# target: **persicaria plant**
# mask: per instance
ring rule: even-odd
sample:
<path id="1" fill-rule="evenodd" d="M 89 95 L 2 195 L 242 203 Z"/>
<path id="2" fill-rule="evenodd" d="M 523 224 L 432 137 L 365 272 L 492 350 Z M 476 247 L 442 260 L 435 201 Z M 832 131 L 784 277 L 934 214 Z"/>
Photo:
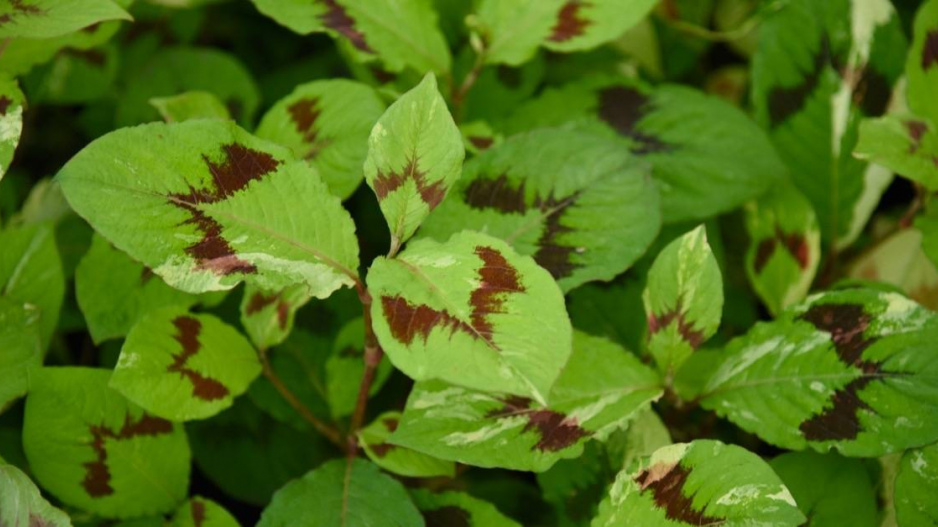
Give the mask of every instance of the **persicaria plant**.
<path id="1" fill-rule="evenodd" d="M 938 525 L 938 210 L 930 200 L 938 187 L 938 0 L 251 0 L 0 0 L 0 336 L 0 526 L 587 526 L 705 526 L 924 527 Z"/>

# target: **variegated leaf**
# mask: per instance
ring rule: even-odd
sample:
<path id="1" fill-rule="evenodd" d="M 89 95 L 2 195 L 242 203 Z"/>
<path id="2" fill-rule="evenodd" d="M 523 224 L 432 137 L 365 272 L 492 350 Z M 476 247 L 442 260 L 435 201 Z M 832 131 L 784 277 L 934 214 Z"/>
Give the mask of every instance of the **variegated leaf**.
<path id="1" fill-rule="evenodd" d="M 267 349 L 283 342 L 292 330 L 296 312 L 311 299 L 307 288 L 303 285 L 290 286 L 276 291 L 267 291 L 248 283 L 245 289 L 241 304 L 241 321 L 252 342 L 260 349 Z"/>
<path id="2" fill-rule="evenodd" d="M 14 400 L 26 394 L 32 372 L 42 365 L 43 349 L 39 331 L 40 310 L 34 306 L 12 301 L 0 295 L 0 414 Z"/>
<path id="3" fill-rule="evenodd" d="M 897 522 L 902 527 L 930 527 L 938 524 L 938 501 L 934 500 L 938 492 L 938 443 L 907 451 L 902 457 L 899 467 L 899 471 L 895 481 L 893 501 L 895 505 Z"/>
<path id="4" fill-rule="evenodd" d="M 442 476 L 455 477 L 455 463 L 433 457 L 429 455 L 389 443 L 388 439 L 397 428 L 401 417 L 400 412 L 386 412 L 377 417 L 371 424 L 361 430 L 358 434 L 359 443 L 363 448 L 366 454 L 376 465 L 389 472 L 407 477 L 425 477 Z"/>
<path id="5" fill-rule="evenodd" d="M 653 0 L 566 0 L 558 12 L 553 26 L 544 43 L 545 47 L 553 51 L 570 52 L 591 49 L 621 36 L 648 14 L 657 2 Z"/>
<path id="6" fill-rule="evenodd" d="M 410 491 L 410 495 L 423 517 L 427 527 L 520 527 L 520 524 L 503 515 L 496 507 L 489 503 L 465 493 L 452 491 L 436 492 L 418 488 Z"/>
<path id="7" fill-rule="evenodd" d="M 938 87 L 938 0 L 926 0 L 921 5 L 915 18 L 913 32 L 913 41 L 906 60 L 905 69 L 907 80 L 907 97 L 909 108 L 916 114 L 929 120 L 934 124 L 938 126 L 938 100 L 935 96 L 935 92 Z"/>
<path id="8" fill-rule="evenodd" d="M 103 21 L 119 19 L 132 20 L 131 16 L 116 3 L 110 0 L 9 0 L 0 4 L 0 39 L 23 38 L 52 38 L 76 31 Z"/>
<path id="9" fill-rule="evenodd" d="M 181 505 L 173 516 L 167 527 L 240 527 L 238 521 L 226 510 L 221 506 L 213 501 L 200 497 L 193 497 Z"/>
<path id="10" fill-rule="evenodd" d="M 9 168 L 22 131 L 23 115 L 25 108 L 25 99 L 15 80 L 0 77 L 0 180 Z"/>
<path id="11" fill-rule="evenodd" d="M 859 140 L 855 147 L 854 153 L 858 158 L 879 164 L 911 180 L 919 183 L 931 191 L 938 190 L 938 129 L 932 121 L 912 115 L 889 115 L 878 119 L 863 120 L 859 129 Z M 933 88 L 938 89 L 938 81 Z"/>
<path id="12" fill-rule="evenodd" d="M 0 516 L 0 525 L 14 527 L 72 527 L 72 523 L 66 513 L 52 506 L 42 495 L 39 490 L 26 474 L 14 466 L 6 463 L 0 458 Z"/>

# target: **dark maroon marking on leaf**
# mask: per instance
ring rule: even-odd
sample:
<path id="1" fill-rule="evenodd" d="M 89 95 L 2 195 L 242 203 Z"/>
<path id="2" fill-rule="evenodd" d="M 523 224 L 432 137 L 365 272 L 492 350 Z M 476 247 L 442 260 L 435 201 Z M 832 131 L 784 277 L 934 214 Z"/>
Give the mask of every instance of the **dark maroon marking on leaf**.
<path id="1" fill-rule="evenodd" d="M 536 430 L 540 436 L 539 440 L 531 449 L 552 452 L 561 450 L 574 444 L 582 438 L 587 437 L 592 433 L 580 427 L 575 418 L 571 418 L 561 413 L 547 409 L 530 409 L 531 399 L 519 396 L 510 396 L 502 400 L 503 406 L 492 410 L 486 413 L 487 418 L 500 418 L 521 415 L 526 416 L 527 422 L 521 433 Z"/>
<path id="2" fill-rule="evenodd" d="M 553 42 L 564 42 L 581 35 L 585 32 L 586 28 L 594 22 L 585 18 L 580 18 L 580 9 L 591 4 L 581 0 L 568 0 L 561 9 L 559 13 L 557 22 L 553 28 L 552 33 L 548 39 Z"/>
<path id="3" fill-rule="evenodd" d="M 492 145 L 494 141 L 492 137 L 476 136 L 470 136 L 468 139 L 473 146 L 480 150 L 484 150 L 488 149 Z"/>
<path id="4" fill-rule="evenodd" d="M 442 180 L 429 184 L 426 180 L 426 172 L 421 172 L 418 167 L 418 160 L 413 156 L 400 174 L 393 172 L 386 174 L 379 169 L 374 182 L 374 190 L 379 200 L 383 200 L 387 195 L 400 187 L 408 180 L 413 180 L 422 200 L 432 210 L 436 208 L 446 195 L 446 189 Z"/>
<path id="5" fill-rule="evenodd" d="M 624 86 L 612 86 L 601 90 L 598 94 L 598 116 L 613 128 L 621 135 L 631 139 L 635 144 L 629 148 L 634 154 L 646 154 L 670 151 L 674 148 L 655 137 L 637 130 L 637 125 L 648 111 L 649 107 L 649 101 L 647 96 L 635 88 Z"/>
<path id="6" fill-rule="evenodd" d="M 5 96 L 0 96 L 0 116 L 4 116 L 7 112 L 9 107 L 13 101 L 9 97 Z"/>
<path id="7" fill-rule="evenodd" d="M 867 66 L 862 72 L 859 80 L 853 90 L 852 97 L 854 104 L 858 106 L 866 117 L 877 117 L 884 114 L 891 96 L 891 87 L 887 78 L 882 74 L 874 70 Z"/>
<path id="8" fill-rule="evenodd" d="M 470 319 L 472 327 L 484 338 L 491 343 L 493 332 L 493 326 L 488 316 L 492 314 L 502 314 L 507 295 L 511 293 L 521 293 L 526 290 L 520 283 L 517 270 L 496 250 L 490 247 L 478 246 L 475 250 L 475 254 L 482 260 L 483 264 L 478 270 L 480 282 L 478 286 L 470 295 L 470 304 L 472 308 Z"/>
<path id="9" fill-rule="evenodd" d="M 769 260 L 774 253 L 778 241 L 774 236 L 763 240 L 758 244 L 754 261 L 754 270 L 757 274 L 761 272 L 767 264 Z"/>
<path id="10" fill-rule="evenodd" d="M 703 332 L 698 330 L 694 329 L 692 325 L 687 323 L 684 318 L 685 314 L 683 310 L 682 302 L 682 298 L 678 297 L 674 308 L 657 316 L 653 313 L 649 314 L 648 321 L 648 335 L 649 339 L 656 333 L 664 329 L 676 321 L 678 332 L 685 341 L 695 350 L 702 344 L 705 338 Z"/>
<path id="11" fill-rule="evenodd" d="M 93 66 L 101 69 L 106 63 L 107 57 L 103 51 L 95 49 L 85 50 L 79 50 L 71 48 L 66 48 L 60 52 L 63 56 L 72 57 L 76 59 L 84 61 Z"/>
<path id="12" fill-rule="evenodd" d="M 703 511 L 695 509 L 693 503 L 693 495 L 685 497 L 684 490 L 690 471 L 679 464 L 669 465 L 658 464 L 648 468 L 639 473 L 634 480 L 640 487 L 642 495 L 649 491 L 657 507 L 664 510 L 667 519 L 691 525 L 701 526 L 706 525 L 719 525 L 725 522 L 724 518 L 706 515 Z"/>
<path id="13" fill-rule="evenodd" d="M 399 420 L 395 418 L 386 418 L 382 420 L 382 422 L 387 430 L 392 433 L 396 431 L 399 425 Z"/>
<path id="14" fill-rule="evenodd" d="M 800 84 L 789 87 L 775 86 L 770 92 L 768 98 L 768 104 L 770 127 L 775 128 L 802 109 L 811 94 L 819 84 L 825 66 L 830 65 L 832 60 L 829 41 L 827 36 L 823 35 L 820 42 L 820 47 L 814 57 L 812 65 L 805 75 Z"/>
<path id="15" fill-rule="evenodd" d="M 928 30 L 924 41 L 922 55 L 922 69 L 926 70 L 930 67 L 938 64 L 938 29 Z"/>
<path id="16" fill-rule="evenodd" d="M 504 65 L 499 65 L 496 69 L 496 76 L 500 82 L 509 88 L 516 89 L 520 87 L 522 83 L 522 78 L 521 69 Z"/>
<path id="17" fill-rule="evenodd" d="M 207 377 L 187 367 L 188 360 L 200 350 L 201 345 L 198 339 L 202 326 L 200 320 L 187 316 L 180 316 L 172 320 L 177 332 L 174 338 L 182 347 L 182 351 L 173 355 L 174 362 L 167 367 L 167 372 L 178 373 L 189 380 L 193 386 L 193 396 L 203 400 L 210 401 L 223 398 L 229 394 L 228 388 L 216 380 Z"/>
<path id="18" fill-rule="evenodd" d="M 362 356 L 363 350 L 351 346 L 347 346 L 339 352 L 339 356 L 345 358 L 357 358 Z"/>
<path id="19" fill-rule="evenodd" d="M 283 297 L 283 290 L 267 295 L 259 291 L 255 292 L 251 297 L 245 309 L 245 314 L 250 316 L 256 314 L 272 304 L 276 303 L 276 309 L 278 324 L 281 330 L 286 330 L 289 320 L 290 305 Z"/>
<path id="20" fill-rule="evenodd" d="M 388 443 L 380 443 L 375 445 L 371 445 L 370 447 L 372 451 L 377 457 L 382 458 L 386 457 L 389 452 L 397 448 L 395 445 Z"/>
<path id="21" fill-rule="evenodd" d="M 127 440 L 142 436 L 155 436 L 172 433 L 173 425 L 170 421 L 144 413 L 136 422 L 132 422 L 129 414 L 125 416 L 124 424 L 118 433 L 103 425 L 93 425 L 89 427 L 89 432 L 92 436 L 91 446 L 96 456 L 95 460 L 82 464 L 86 472 L 82 484 L 89 496 L 96 498 L 111 495 L 114 491 L 110 484 L 111 475 L 107 463 L 107 451 L 105 447 L 105 440 Z"/>
<path id="22" fill-rule="evenodd" d="M 30 512 L 28 516 L 28 527 L 50 527 L 52 524 L 45 519 L 31 512 Z"/>
<path id="23" fill-rule="evenodd" d="M 432 329 L 439 326 L 445 328 L 449 328 L 451 332 L 462 331 L 477 339 L 477 334 L 467 325 L 445 311 L 436 310 L 425 305 L 413 305 L 400 296 L 383 296 L 381 300 L 385 317 L 394 338 L 406 345 L 410 345 L 418 334 L 422 337 L 425 344 Z"/>
<path id="24" fill-rule="evenodd" d="M 862 430 L 858 415 L 858 410 L 873 410 L 870 406 L 860 399 L 858 392 L 872 381 L 872 377 L 860 377 L 850 382 L 842 388 L 835 391 L 831 398 L 832 406 L 800 424 L 799 428 L 805 438 L 813 441 L 836 440 L 854 440 Z M 878 370 L 878 364 L 875 371 L 868 372 L 875 374 Z"/>
<path id="25" fill-rule="evenodd" d="M 800 233 L 786 233 L 782 231 L 780 226 L 776 225 L 774 237 L 762 240 L 758 245 L 754 262 L 754 269 L 757 274 L 761 273 L 768 261 L 774 253 L 777 245 L 781 244 L 796 261 L 802 270 L 807 269 L 809 262 L 809 246 L 804 236 Z"/>
<path id="26" fill-rule="evenodd" d="M 920 148 L 923 135 L 928 131 L 928 127 L 925 122 L 914 120 L 905 120 L 904 124 L 907 130 L 911 143 L 909 147 L 909 154 L 913 154 Z"/>
<path id="27" fill-rule="evenodd" d="M 479 210 L 494 209 L 503 213 L 516 213 L 523 214 L 528 210 L 525 201 L 525 189 L 523 181 L 517 188 L 513 188 L 508 180 L 507 174 L 503 173 L 495 179 L 476 178 L 466 188 L 463 195 L 465 203 L 471 208 Z"/>
<path id="28" fill-rule="evenodd" d="M 819 330 L 830 334 L 839 358 L 843 363 L 852 366 L 861 367 L 866 362 L 861 360 L 862 353 L 878 339 L 874 338 L 866 338 L 864 333 L 871 323 L 871 316 L 866 313 L 862 305 L 850 304 L 820 304 L 813 306 L 798 318 L 810 323 Z"/>
<path id="29" fill-rule="evenodd" d="M 303 135 L 304 142 L 311 143 L 315 142 L 319 131 L 315 126 L 316 121 L 321 114 L 321 110 L 319 106 L 320 101 L 318 97 L 300 99 L 288 107 L 289 112 L 298 132 Z"/>
<path id="30" fill-rule="evenodd" d="M 155 275 L 154 271 L 150 267 L 144 266 L 141 271 L 140 278 L 140 285 L 144 286 L 152 280 Z"/>
<path id="31" fill-rule="evenodd" d="M 436 509 L 421 511 L 426 527 L 471 527 L 471 514 L 467 511 L 457 506 L 451 505 L 447 505 Z"/>
<path id="32" fill-rule="evenodd" d="M 170 203 L 189 212 L 191 216 L 184 224 L 194 224 L 202 234 L 202 239 L 186 248 L 185 252 L 195 259 L 199 270 L 210 270 L 218 274 L 226 275 L 238 272 L 249 274 L 258 272 L 256 266 L 238 258 L 226 239 L 222 235 L 222 226 L 198 208 L 197 205 L 216 203 L 225 199 L 246 188 L 251 181 L 255 181 L 272 172 L 279 166 L 280 162 L 267 153 L 251 149 L 239 144 L 234 143 L 221 146 L 225 157 L 224 161 L 216 163 L 203 155 L 212 178 L 212 187 L 196 189 L 190 185 L 188 193 L 170 193 Z"/>
<path id="33" fill-rule="evenodd" d="M 190 506 L 192 519 L 195 527 L 201 527 L 205 520 L 205 503 L 199 500 L 193 499 Z"/>
<path id="34" fill-rule="evenodd" d="M 563 278 L 569 276 L 582 265 L 571 261 L 572 254 L 577 250 L 573 247 L 562 245 L 558 242 L 557 238 L 562 235 L 573 231 L 574 229 L 561 223 L 562 216 L 576 200 L 580 196 L 579 192 L 560 200 L 554 198 L 552 192 L 546 199 L 536 198 L 535 205 L 543 212 L 551 211 L 545 217 L 545 227 L 538 241 L 538 251 L 532 256 L 539 265 L 549 271 L 555 279 Z"/>
<path id="35" fill-rule="evenodd" d="M 355 20 L 348 15 L 344 7 L 340 6 L 336 0 L 322 0 L 323 4 L 327 7 L 327 11 L 318 17 L 326 27 L 333 30 L 346 37 L 354 47 L 364 52 L 373 53 L 373 51 L 367 43 L 363 34 L 359 31 L 355 29 Z"/>
<path id="36" fill-rule="evenodd" d="M 36 15 L 46 12 L 37 6 L 24 4 L 22 0 L 9 0 L 9 4 L 14 11 L 0 15 L 0 26 L 1 26 L 13 20 L 15 14 L 19 14 L 28 16 L 31 15 Z"/>
<path id="37" fill-rule="evenodd" d="M 502 399 L 503 406 L 499 408 L 491 410 L 486 413 L 486 417 L 492 418 L 496 418 L 519 414 L 529 408 L 533 400 L 522 396 L 512 395 Z"/>

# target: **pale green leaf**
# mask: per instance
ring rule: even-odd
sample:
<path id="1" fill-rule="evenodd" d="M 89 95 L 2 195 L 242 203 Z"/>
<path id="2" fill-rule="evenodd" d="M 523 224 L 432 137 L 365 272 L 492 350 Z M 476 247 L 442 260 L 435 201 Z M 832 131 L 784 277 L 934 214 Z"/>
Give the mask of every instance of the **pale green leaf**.
<path id="1" fill-rule="evenodd" d="M 23 115 L 25 108 L 25 100 L 23 94 L 20 90 L 16 81 L 12 79 L 0 78 L 0 180 L 9 168 L 22 131 Z"/>
<path id="2" fill-rule="evenodd" d="M 529 60 L 541 44 L 551 36 L 553 27 L 557 24 L 558 15 L 566 0 L 483 0 L 479 3 L 474 19 L 475 29 L 482 38 L 485 47 L 484 58 L 487 63 L 517 66 Z"/>
<path id="3" fill-rule="evenodd" d="M 155 107 L 166 122 L 177 122 L 192 119 L 214 118 L 219 119 L 230 119 L 229 110 L 216 95 L 205 91 L 194 90 L 175 95 L 164 97 L 154 97 L 149 100 L 150 104 Z"/>
<path id="4" fill-rule="evenodd" d="M 938 190 L 938 129 L 932 121 L 912 115 L 890 115 L 877 119 L 869 119 L 862 122 L 859 129 L 859 139 L 853 151 L 857 157 L 883 166 L 913 181 L 920 183 L 927 189 L 933 191 Z M 938 89 L 938 75 L 936 75 L 935 89 Z"/>
<path id="5" fill-rule="evenodd" d="M 930 417 L 938 410 L 938 354 L 933 344 L 938 335 L 938 317 L 899 294 L 857 289 L 817 294 L 783 312 L 774 322 L 757 324 L 745 335 L 728 343 L 722 362 L 703 390 L 702 405 L 773 444 L 798 451 L 809 447 L 822 452 L 834 448 L 848 456 L 877 456 L 938 440 L 938 421 Z"/>
<path id="6" fill-rule="evenodd" d="M 847 525 L 854 527 L 879 527 L 876 503 L 877 499 L 869 471 L 862 460 L 844 458 L 835 454 L 822 455 L 811 451 L 783 454 L 773 459 L 769 464 L 791 492 L 801 511 L 809 520 L 805 527 L 839 527 Z"/>
<path id="7" fill-rule="evenodd" d="M 910 109 L 916 114 L 929 120 L 933 123 L 938 123 L 938 97 L 934 96 L 938 88 L 938 55 L 935 48 L 935 40 L 938 33 L 938 0 L 926 0 L 919 8 L 914 22 L 913 39 L 906 61 L 905 70 L 907 78 L 907 98 Z"/>
<path id="8" fill-rule="evenodd" d="M 894 500 L 898 524 L 902 527 L 931 527 L 938 524 L 938 502 L 935 498 L 938 493 L 938 444 L 933 444 L 925 447 L 909 450 L 903 455 L 895 481 L 894 494 Z"/>
<path id="9" fill-rule="evenodd" d="M 358 434 L 359 443 L 363 448 L 366 454 L 376 465 L 389 472 L 407 477 L 427 477 L 440 476 L 455 477 L 455 463 L 435 458 L 429 455 L 388 443 L 388 439 L 397 428 L 401 417 L 400 412 L 386 412 L 377 417 L 373 422 L 361 430 Z"/>
<path id="10" fill-rule="evenodd" d="M 410 495 L 418 508 L 428 527 L 440 526 L 481 527 L 520 527 L 520 524 L 505 516 L 493 505 L 485 501 L 475 498 L 468 494 L 454 491 L 434 492 L 424 489 L 415 489 L 410 491 Z"/>
<path id="11" fill-rule="evenodd" d="M 238 521 L 225 509 L 213 501 L 199 497 L 193 497 L 179 507 L 167 527 L 239 527 Z"/>
<path id="12" fill-rule="evenodd" d="M 106 20 L 132 20 L 131 16 L 112 0 L 9 0 L 0 4 L 0 39 L 19 38 L 49 38 L 64 35 Z"/>
<path id="13" fill-rule="evenodd" d="M 768 465 L 755 454 L 735 445 L 727 445 L 710 439 L 664 447 L 620 473 L 592 523 L 592 527 L 610 527 L 624 525 L 640 525 L 644 527 L 664 527 L 688 525 L 720 525 L 728 527 L 757 526 L 802 526 L 806 518 L 798 510 L 792 495 Z"/>
<path id="14" fill-rule="evenodd" d="M 507 241 L 521 254 L 532 255 L 535 261 L 550 272 L 565 292 L 591 280 L 610 280 L 624 271 L 647 250 L 660 228 L 658 188 L 648 176 L 649 167 L 628 153 L 619 142 L 591 133 L 557 128 L 536 131 L 511 137 L 468 162 L 463 177 L 454 188 L 452 194 L 428 219 L 421 233 L 442 241 L 465 228 L 484 232 Z"/>
<path id="15" fill-rule="evenodd" d="M 353 285 L 356 275 L 358 249 L 352 219 L 307 163 L 292 161 L 288 150 L 253 137 L 229 121 L 199 120 L 171 124 L 157 123 L 114 131 L 90 144 L 64 166 L 57 177 L 71 206 L 110 242 L 153 271 L 173 287 L 190 292 L 229 289 L 246 279 L 270 291 L 304 282 L 312 296 L 325 297 L 343 285 Z M 311 213 L 296 216 L 290 203 Z"/>
<path id="16" fill-rule="evenodd" d="M 460 175 L 465 153 L 461 135 L 438 89 L 435 77 L 429 73 L 416 87 L 406 93 L 388 108 L 375 125 L 368 140 L 368 151 L 364 166 L 365 180 L 376 194 L 383 214 L 390 228 L 393 248 L 397 248 L 411 237 L 429 213 L 441 203 Z"/>
<path id="17" fill-rule="evenodd" d="M 20 304 L 0 295 L 0 413 L 4 410 L 8 403 L 26 394 L 32 373 L 42 364 L 43 350 L 39 332 L 39 324 L 40 316 L 39 309 L 29 304 Z"/>
<path id="18" fill-rule="evenodd" d="M 277 102 L 262 118 L 256 132 L 256 136 L 276 142 L 291 149 L 297 158 L 306 160 L 317 169 L 332 192 L 343 199 L 349 197 L 359 185 L 363 177 L 362 166 L 367 154 L 369 133 L 385 109 L 385 104 L 374 89 L 364 84 L 341 79 L 310 82 L 297 86 L 291 94 Z"/>
<path id="19" fill-rule="evenodd" d="M 266 291 L 247 283 L 241 303 L 241 323 L 254 344 L 260 349 L 266 349 L 281 343 L 286 339 L 292 330 L 296 311 L 305 305 L 311 298 L 306 287 L 302 285 L 292 286 L 276 291 Z"/>
<path id="20" fill-rule="evenodd" d="M 648 272 L 647 284 L 643 295 L 648 327 L 648 350 L 654 358 L 660 370 L 671 376 L 698 347 L 715 334 L 719 326 L 723 305 L 723 283 L 719 267 L 707 240 L 706 229 L 702 225 L 673 241 L 660 252 Z"/>
<path id="21" fill-rule="evenodd" d="M 545 47 L 553 51 L 568 52 L 587 50 L 618 38 L 645 17 L 657 3 L 655 0 L 566 0 L 556 16 L 555 23 L 544 43 Z"/>
<path id="22" fill-rule="evenodd" d="M 257 354 L 250 344 L 238 331 L 212 315 L 204 314 L 189 314 L 185 308 L 170 307 L 151 311 L 138 320 L 127 336 L 109 385 L 129 399 L 154 415 L 175 421 L 182 421 L 207 418 L 230 406 L 235 398 L 245 392 L 250 384 L 262 372 Z"/>
<path id="23" fill-rule="evenodd" d="M 43 498 L 39 490 L 27 475 L 13 465 L 6 464 L 0 459 L 0 517 L 0 525 L 12 527 L 71 527 L 72 524 L 67 514 L 56 508 Z"/>
<path id="24" fill-rule="evenodd" d="M 662 394 L 657 373 L 640 363 L 634 355 L 604 339 L 576 332 L 573 353 L 550 394 L 550 404 L 546 407 L 526 397 L 472 391 L 435 381 L 417 383 L 412 392 L 397 430 L 391 437 L 390 442 L 441 458 L 484 467 L 498 467 L 543 472 L 560 459 L 576 458 L 582 453 L 584 444 L 592 438 L 602 439 L 623 426 Z"/>
<path id="25" fill-rule="evenodd" d="M 519 255 L 503 241 L 480 233 L 466 231 L 455 235 L 446 244 L 424 239 L 413 243 L 395 259 L 378 258 L 373 264 L 368 276 L 369 290 L 373 298 L 372 315 L 375 333 L 385 352 L 396 367 L 415 380 L 437 379 L 475 389 L 530 396 L 543 404 L 571 351 L 571 329 L 560 290 L 548 274 L 529 257 Z"/>
<path id="26" fill-rule="evenodd" d="M 367 527 L 379 525 L 383 527 L 420 527 L 424 525 L 422 518 L 401 484 L 380 472 L 375 465 L 360 459 L 355 459 L 348 463 L 345 459 L 336 459 L 327 463 L 286 485 L 275 494 L 270 504 L 263 511 L 258 527 L 272 527 L 302 525 L 314 525 L 322 527 Z"/>
<path id="27" fill-rule="evenodd" d="M 148 414 L 108 387 L 109 371 L 89 368 L 43 368 L 33 376 L 26 404 L 23 428 L 23 445 L 32 471 L 37 481 L 44 489 L 63 502 L 107 518 L 127 518 L 172 511 L 184 499 L 188 488 L 190 454 L 183 426 Z"/>

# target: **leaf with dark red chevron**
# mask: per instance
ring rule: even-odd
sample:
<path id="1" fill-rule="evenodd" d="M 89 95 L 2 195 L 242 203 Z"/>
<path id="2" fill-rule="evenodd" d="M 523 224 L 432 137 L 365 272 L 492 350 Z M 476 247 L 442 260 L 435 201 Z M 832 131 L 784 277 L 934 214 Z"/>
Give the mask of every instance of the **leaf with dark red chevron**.
<path id="1" fill-rule="evenodd" d="M 289 334 L 293 327 L 295 314 L 301 308 L 308 303 L 311 298 L 306 287 L 302 285 L 294 286 L 275 291 L 269 291 L 249 284 L 246 288 L 241 304 L 241 322 L 252 342 L 260 349 L 268 349 L 283 342 Z"/>
<path id="2" fill-rule="evenodd" d="M 229 511 L 225 510 L 222 506 L 215 502 L 199 496 L 194 496 L 179 506 L 168 525 L 172 527 L 237 527 L 239 524 Z"/>
<path id="3" fill-rule="evenodd" d="M 494 505 L 463 492 L 451 491 L 440 491 L 436 492 L 425 489 L 416 488 L 409 491 L 415 504 L 421 512 L 427 527 L 520 527 L 520 524 L 502 514 Z"/>
<path id="4" fill-rule="evenodd" d="M 359 443 L 371 461 L 386 471 L 405 477 L 432 477 L 439 476 L 454 477 L 456 472 L 455 465 L 452 461 L 445 461 L 431 456 L 389 443 L 388 439 L 398 427 L 401 413 L 397 412 L 385 412 L 379 416 L 370 424 L 362 429 L 358 434 Z"/>
<path id="5" fill-rule="evenodd" d="M 79 5 L 74 2 L 62 1 L 54 2 L 39 0 L 9 0 L 0 4 L 0 39 L 9 40 L 16 38 L 31 39 L 48 39 L 65 36 L 97 23 L 110 20 L 131 20 L 131 16 L 117 3 L 110 0 L 91 0 Z"/>

